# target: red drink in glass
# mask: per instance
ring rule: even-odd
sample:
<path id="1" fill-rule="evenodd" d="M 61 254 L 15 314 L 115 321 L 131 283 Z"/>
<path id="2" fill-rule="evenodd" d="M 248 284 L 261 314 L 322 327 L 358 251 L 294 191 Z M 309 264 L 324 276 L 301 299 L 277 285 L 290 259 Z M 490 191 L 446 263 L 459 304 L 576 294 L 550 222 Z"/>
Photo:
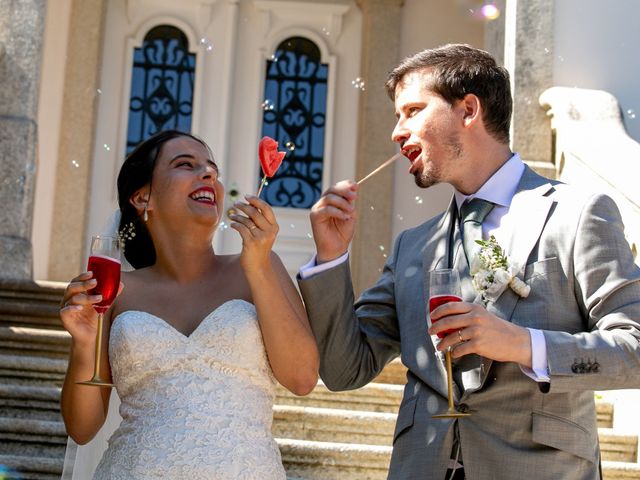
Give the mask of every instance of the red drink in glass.
<path id="1" fill-rule="evenodd" d="M 429 298 L 429 312 L 431 312 L 436 308 L 446 303 L 453 302 L 461 302 L 462 300 L 459 296 L 453 295 L 437 295 Z M 450 333 L 455 332 L 455 330 L 447 330 L 436 335 L 440 338 L 443 338 Z M 431 320 L 434 324 L 438 320 Z"/>
<path id="2" fill-rule="evenodd" d="M 89 292 L 92 295 L 100 294 L 103 298 L 100 303 L 92 305 L 98 314 L 106 312 L 113 302 L 116 297 L 119 288 L 121 267 L 120 261 L 106 256 L 98 255 L 90 255 L 88 262 L 88 271 L 93 271 L 93 276 L 97 281 L 97 286 Z"/>

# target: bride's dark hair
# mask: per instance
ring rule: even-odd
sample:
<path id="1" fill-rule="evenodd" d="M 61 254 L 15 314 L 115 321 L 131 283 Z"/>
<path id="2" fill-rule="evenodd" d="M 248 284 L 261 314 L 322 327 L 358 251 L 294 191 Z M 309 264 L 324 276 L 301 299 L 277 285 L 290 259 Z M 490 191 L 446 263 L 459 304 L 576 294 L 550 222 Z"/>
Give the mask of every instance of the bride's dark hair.
<path id="1" fill-rule="evenodd" d="M 175 130 L 165 130 L 155 134 L 139 144 L 126 158 L 120 170 L 117 181 L 118 193 L 118 201 L 121 214 L 118 230 L 121 239 L 124 239 L 124 255 L 127 261 L 136 269 L 152 266 L 156 260 L 156 253 L 154 245 L 145 223 L 135 208 L 130 202 L 131 196 L 138 190 L 146 185 L 151 185 L 153 173 L 158 156 L 163 145 L 170 140 L 180 137 L 188 137 L 197 141 L 210 150 L 204 141 L 191 134 Z"/>

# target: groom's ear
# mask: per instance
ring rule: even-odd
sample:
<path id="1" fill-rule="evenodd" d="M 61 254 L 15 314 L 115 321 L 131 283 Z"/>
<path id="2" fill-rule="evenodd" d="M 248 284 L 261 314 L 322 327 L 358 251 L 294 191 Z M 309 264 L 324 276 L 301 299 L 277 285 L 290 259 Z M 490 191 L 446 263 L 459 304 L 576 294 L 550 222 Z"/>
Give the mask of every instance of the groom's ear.
<path id="1" fill-rule="evenodd" d="M 145 207 L 148 207 L 149 200 L 150 194 L 149 188 L 150 187 L 146 186 L 136 191 L 129 199 L 131 204 L 135 207 L 140 215 L 144 211 Z"/>
<path id="2" fill-rule="evenodd" d="M 476 95 L 472 94 L 466 94 L 460 102 L 463 113 L 463 124 L 466 128 L 470 127 L 480 120 L 481 120 L 482 111 L 482 107 L 481 103 L 479 99 Z"/>

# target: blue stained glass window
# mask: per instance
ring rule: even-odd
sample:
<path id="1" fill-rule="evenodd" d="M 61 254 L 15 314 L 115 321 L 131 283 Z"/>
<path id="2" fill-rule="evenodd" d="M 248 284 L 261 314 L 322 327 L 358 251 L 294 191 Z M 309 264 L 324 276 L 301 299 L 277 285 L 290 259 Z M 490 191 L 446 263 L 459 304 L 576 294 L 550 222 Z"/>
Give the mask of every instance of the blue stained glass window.
<path id="1" fill-rule="evenodd" d="M 274 206 L 309 209 L 318 199 L 322 191 L 322 182 L 326 117 L 328 65 L 321 62 L 320 50 L 314 42 L 303 37 L 291 37 L 280 43 L 271 59 L 267 60 L 263 110 L 262 135 L 267 135 L 277 140 L 281 150 L 286 150 L 287 154 L 280 169 L 263 190 L 261 197 Z"/>
<path id="2" fill-rule="evenodd" d="M 187 132 L 191 130 L 196 55 L 189 52 L 189 44 L 186 35 L 178 28 L 168 25 L 160 25 L 150 30 L 145 37 L 142 46 L 134 49 L 127 137 L 126 154 L 130 153 L 135 146 L 157 132 L 168 129 L 175 129 Z"/>

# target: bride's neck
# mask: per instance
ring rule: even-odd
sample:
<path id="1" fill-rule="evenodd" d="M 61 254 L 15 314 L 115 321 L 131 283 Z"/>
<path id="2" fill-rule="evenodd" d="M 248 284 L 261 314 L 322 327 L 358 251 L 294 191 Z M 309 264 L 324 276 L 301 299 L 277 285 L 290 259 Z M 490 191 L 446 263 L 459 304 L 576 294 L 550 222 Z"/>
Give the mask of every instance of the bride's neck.
<path id="1" fill-rule="evenodd" d="M 207 272 L 215 267 L 216 257 L 212 244 L 213 236 L 209 231 L 198 232 L 194 231 L 184 232 L 174 232 L 157 232 L 154 236 L 154 244 L 156 251 L 156 262 L 153 268 L 158 275 L 174 280 L 181 284 L 200 278 Z"/>

